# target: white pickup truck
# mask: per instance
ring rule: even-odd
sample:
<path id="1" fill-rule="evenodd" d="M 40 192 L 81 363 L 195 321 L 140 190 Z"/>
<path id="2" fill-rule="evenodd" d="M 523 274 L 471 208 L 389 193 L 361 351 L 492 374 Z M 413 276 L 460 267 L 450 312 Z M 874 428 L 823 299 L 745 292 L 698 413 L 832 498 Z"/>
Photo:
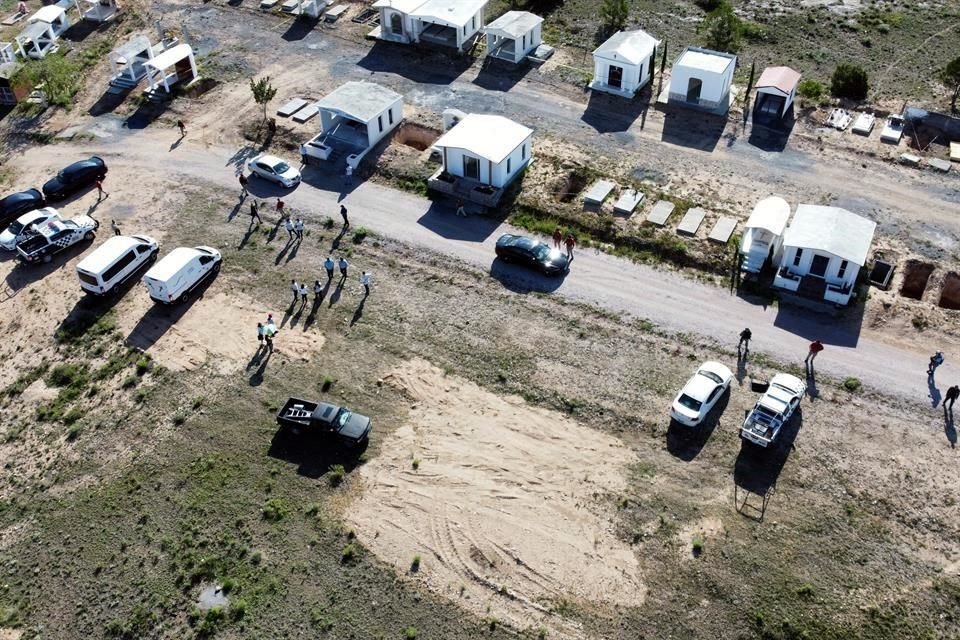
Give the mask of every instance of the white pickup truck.
<path id="1" fill-rule="evenodd" d="M 741 438 L 762 447 L 767 447 L 776 439 L 782 428 L 792 417 L 806 391 L 806 384 L 799 378 L 789 374 L 779 373 L 772 378 L 766 391 L 746 417 L 740 431 Z"/>

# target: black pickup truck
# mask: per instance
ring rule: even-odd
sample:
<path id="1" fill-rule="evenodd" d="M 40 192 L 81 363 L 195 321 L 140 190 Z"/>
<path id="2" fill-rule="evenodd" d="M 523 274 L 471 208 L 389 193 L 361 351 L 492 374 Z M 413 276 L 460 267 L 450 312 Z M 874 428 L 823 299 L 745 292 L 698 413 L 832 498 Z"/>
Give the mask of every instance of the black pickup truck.
<path id="1" fill-rule="evenodd" d="M 276 419 L 279 425 L 296 433 L 314 431 L 334 434 L 345 444 L 352 447 L 363 446 L 366 442 L 372 427 L 370 418 L 353 412 L 348 409 L 327 403 L 313 402 L 291 397 L 286 402 L 277 414 Z"/>

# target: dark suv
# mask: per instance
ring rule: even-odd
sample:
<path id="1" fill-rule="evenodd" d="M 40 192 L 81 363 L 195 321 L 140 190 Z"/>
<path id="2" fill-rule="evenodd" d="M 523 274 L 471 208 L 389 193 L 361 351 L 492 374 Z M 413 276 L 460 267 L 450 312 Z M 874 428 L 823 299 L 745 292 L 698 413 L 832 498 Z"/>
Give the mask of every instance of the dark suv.
<path id="1" fill-rule="evenodd" d="M 59 200 L 65 198 L 75 192 L 94 185 L 97 180 L 101 180 L 106 176 L 107 167 L 104 161 L 95 155 L 90 158 L 76 162 L 62 169 L 58 174 L 43 185 L 43 192 L 48 201 Z"/>
<path id="2" fill-rule="evenodd" d="M 43 206 L 44 202 L 43 195 L 37 189 L 28 189 L 28 190 L 11 194 L 0 200 L 0 229 L 4 228 L 18 218 L 22 214 L 35 210 Z"/>

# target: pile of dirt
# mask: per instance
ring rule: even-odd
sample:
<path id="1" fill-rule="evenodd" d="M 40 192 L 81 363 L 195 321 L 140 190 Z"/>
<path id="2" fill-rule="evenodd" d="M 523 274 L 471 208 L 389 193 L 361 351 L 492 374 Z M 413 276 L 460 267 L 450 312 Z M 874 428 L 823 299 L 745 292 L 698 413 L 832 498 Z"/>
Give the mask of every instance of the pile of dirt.
<path id="1" fill-rule="evenodd" d="M 605 607 L 642 605 L 647 592 L 634 551 L 614 535 L 614 498 L 626 489 L 626 467 L 636 460 L 634 454 L 619 441 L 549 411 L 528 406 L 520 398 L 501 398 L 467 381 L 450 377 L 425 361 L 413 361 L 385 379 L 414 402 L 408 422 L 383 441 L 380 455 L 361 468 L 362 495 L 346 515 L 362 543 L 399 570 L 482 617 L 493 616 L 518 628 L 542 626 L 550 630 L 549 637 L 585 637 L 576 624 L 553 613 L 560 602 L 584 603 L 601 615 Z M 416 569 L 410 567 L 416 555 L 423 558 Z"/>

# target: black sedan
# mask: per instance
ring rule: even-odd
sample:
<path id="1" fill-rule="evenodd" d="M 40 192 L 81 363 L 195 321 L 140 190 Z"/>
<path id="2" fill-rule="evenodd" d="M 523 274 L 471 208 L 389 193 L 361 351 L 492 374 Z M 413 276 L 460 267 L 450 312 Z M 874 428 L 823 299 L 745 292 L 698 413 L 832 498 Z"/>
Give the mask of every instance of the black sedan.
<path id="1" fill-rule="evenodd" d="M 58 174 L 43 185 L 43 192 L 48 200 L 60 200 L 82 189 L 93 186 L 99 180 L 103 180 L 107 173 L 107 167 L 104 161 L 95 155 L 90 158 L 76 162 L 62 169 Z"/>
<path id="2" fill-rule="evenodd" d="M 4 228 L 15 220 L 21 215 L 37 209 L 43 206 L 44 202 L 43 195 L 36 189 L 31 188 L 25 191 L 14 193 L 7 196 L 0 200 L 0 228 Z"/>
<path id="3" fill-rule="evenodd" d="M 547 275 L 555 275 L 566 273 L 569 269 L 569 260 L 562 252 L 542 242 L 523 236 L 508 234 L 504 234 L 496 242 L 496 255 L 505 262 L 515 262 L 538 270 Z"/>

